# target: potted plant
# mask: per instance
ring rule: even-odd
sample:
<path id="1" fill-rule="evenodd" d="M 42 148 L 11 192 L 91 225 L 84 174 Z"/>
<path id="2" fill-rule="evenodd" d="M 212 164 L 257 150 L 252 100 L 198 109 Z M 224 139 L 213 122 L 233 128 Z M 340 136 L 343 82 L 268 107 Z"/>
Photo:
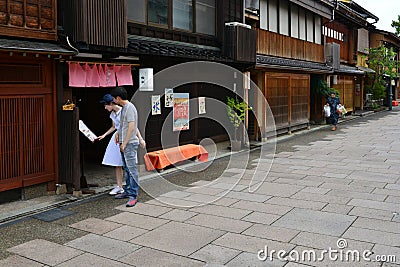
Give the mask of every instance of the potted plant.
<path id="1" fill-rule="evenodd" d="M 247 110 L 251 110 L 251 106 L 250 108 L 245 101 L 241 101 L 235 98 L 227 97 L 227 113 L 231 123 L 233 124 L 235 130 L 234 139 L 235 140 L 231 140 L 231 150 L 234 151 L 239 151 L 241 148 L 241 142 L 240 138 L 238 138 L 237 132 L 240 126 L 244 121 L 246 112 Z"/>

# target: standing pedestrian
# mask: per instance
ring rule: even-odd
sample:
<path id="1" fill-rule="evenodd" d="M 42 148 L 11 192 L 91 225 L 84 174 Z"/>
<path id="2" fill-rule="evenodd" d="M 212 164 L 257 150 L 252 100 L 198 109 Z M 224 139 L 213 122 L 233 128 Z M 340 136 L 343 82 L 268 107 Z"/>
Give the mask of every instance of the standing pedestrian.
<path id="1" fill-rule="evenodd" d="M 99 103 L 103 104 L 105 109 L 110 112 L 110 118 L 112 122 L 112 126 L 102 135 L 99 136 L 97 140 L 101 140 L 105 138 L 109 134 L 113 133 L 113 135 L 109 142 L 104 155 L 102 163 L 103 165 L 114 166 L 117 184 L 114 189 L 111 190 L 109 194 L 112 195 L 123 193 L 124 191 L 122 184 L 123 172 L 122 168 L 123 164 L 122 157 L 120 151 L 119 144 L 115 142 L 115 137 L 120 127 L 120 121 L 121 107 L 113 103 L 113 97 L 109 94 L 105 94 Z"/>
<path id="2" fill-rule="evenodd" d="M 336 131 L 337 129 L 337 125 L 340 113 L 339 115 L 339 113 L 338 106 L 340 105 L 340 101 L 339 97 L 337 97 L 335 92 L 332 91 L 330 94 L 330 97 L 328 97 L 327 104 L 325 105 L 329 105 L 330 109 L 330 117 L 327 118 L 327 123 L 332 124 L 333 126 L 332 131 Z"/>
<path id="3" fill-rule="evenodd" d="M 145 147 L 145 143 L 138 130 L 138 115 L 136 107 L 128 100 L 127 91 L 122 87 L 113 88 L 110 93 L 113 98 L 113 102 L 121 106 L 122 106 L 120 121 L 120 128 L 116 136 L 116 142 L 119 143 L 126 177 L 126 187 L 124 192 L 115 196 L 116 199 L 129 198 L 128 202 L 126 204 L 127 207 L 132 207 L 136 205 L 139 188 L 138 177 L 138 171 L 136 163 L 137 159 L 137 151 L 139 144 L 143 147 Z"/>

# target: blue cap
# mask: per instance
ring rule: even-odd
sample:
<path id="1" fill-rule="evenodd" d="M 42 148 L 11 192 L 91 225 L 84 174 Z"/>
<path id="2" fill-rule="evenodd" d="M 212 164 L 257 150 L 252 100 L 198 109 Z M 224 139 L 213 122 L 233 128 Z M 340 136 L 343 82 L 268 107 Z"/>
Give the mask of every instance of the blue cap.
<path id="1" fill-rule="evenodd" d="M 113 102 L 113 97 L 109 94 L 105 94 L 101 100 L 100 101 L 101 104 L 109 104 Z"/>

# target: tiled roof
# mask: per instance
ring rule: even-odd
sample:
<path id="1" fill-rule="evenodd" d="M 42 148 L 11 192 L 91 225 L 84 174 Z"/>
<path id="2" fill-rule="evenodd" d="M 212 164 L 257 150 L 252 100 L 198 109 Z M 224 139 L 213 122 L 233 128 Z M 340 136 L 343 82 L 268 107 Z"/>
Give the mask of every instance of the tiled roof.
<path id="1" fill-rule="evenodd" d="M 171 57 L 179 57 L 200 59 L 207 60 L 228 61 L 232 61 L 227 58 L 222 56 L 220 49 L 216 47 L 199 45 L 175 41 L 166 40 L 157 38 L 148 37 L 133 35 L 128 35 L 128 52 L 130 53 L 152 55 L 157 55 Z"/>
<path id="2" fill-rule="evenodd" d="M 332 72 L 332 67 L 329 66 L 323 63 L 305 61 L 299 60 L 282 58 L 263 55 L 257 55 L 256 66 L 261 67 L 266 67 L 282 69 L 288 69 L 301 70 L 311 72 L 317 72 L 328 73 Z"/>
<path id="3" fill-rule="evenodd" d="M 63 47 L 60 44 L 40 41 L 31 40 L 27 40 L 11 39 L 0 38 L 0 50 L 7 51 L 15 51 L 28 52 L 41 53 L 64 54 L 69 54 L 73 55 L 75 53 L 72 49 L 70 50 Z"/>

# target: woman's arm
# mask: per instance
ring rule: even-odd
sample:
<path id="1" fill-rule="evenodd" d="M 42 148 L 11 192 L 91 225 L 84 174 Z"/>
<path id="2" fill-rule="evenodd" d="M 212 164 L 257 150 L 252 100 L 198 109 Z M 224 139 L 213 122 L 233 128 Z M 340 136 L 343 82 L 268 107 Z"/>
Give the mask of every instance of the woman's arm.
<path id="1" fill-rule="evenodd" d="M 141 134 L 138 128 L 137 131 L 137 136 L 139 140 L 139 143 L 142 148 L 145 148 L 146 147 L 146 143 Z"/>
<path id="2" fill-rule="evenodd" d="M 116 128 L 115 127 L 114 122 L 112 122 L 112 126 L 102 135 L 97 138 L 97 140 L 101 140 L 105 138 L 106 136 L 115 131 Z"/>

